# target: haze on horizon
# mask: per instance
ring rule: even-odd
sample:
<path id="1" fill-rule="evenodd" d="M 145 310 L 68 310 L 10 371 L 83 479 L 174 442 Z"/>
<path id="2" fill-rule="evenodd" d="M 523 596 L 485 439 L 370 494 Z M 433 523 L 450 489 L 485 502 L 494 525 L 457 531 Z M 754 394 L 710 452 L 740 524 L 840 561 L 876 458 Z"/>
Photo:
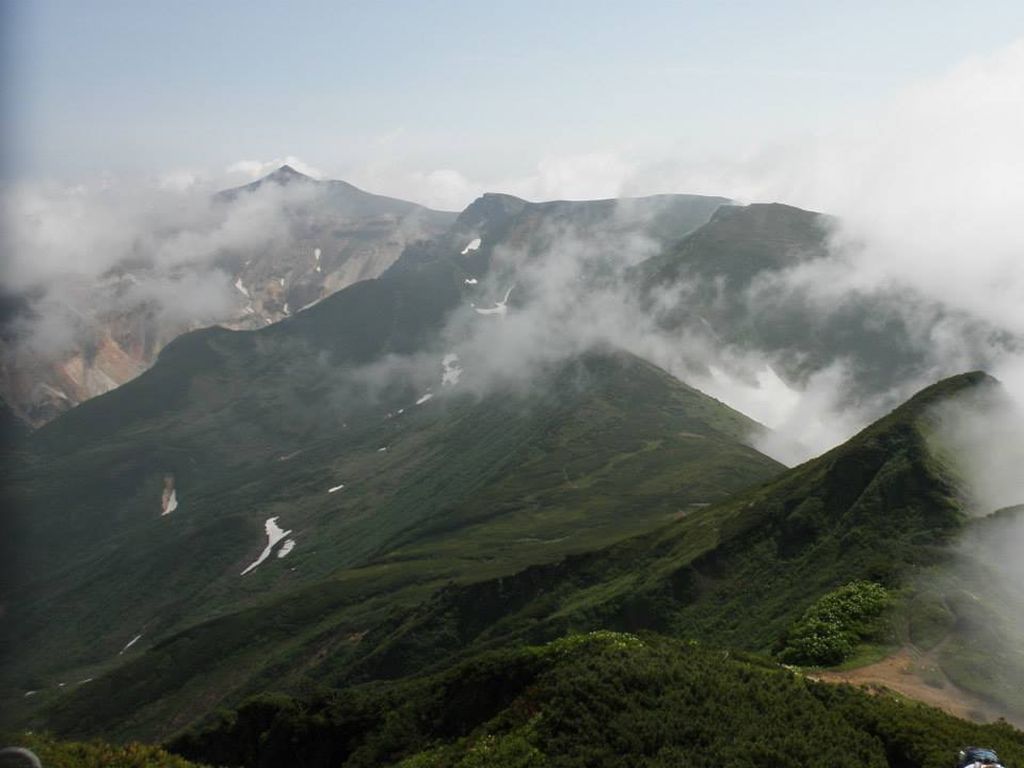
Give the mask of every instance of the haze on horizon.
<path id="1" fill-rule="evenodd" d="M 148 177 L 183 186 L 199 179 L 219 186 L 244 181 L 287 159 L 301 169 L 441 208 L 459 210 L 484 190 L 512 192 L 530 198 L 586 198 L 674 191 L 743 196 L 751 190 L 746 178 L 776 157 L 870 119 L 919 84 L 944 75 L 972 57 L 992 55 L 1024 33 L 1024 6 L 1007 0 L 987 4 L 984 12 L 968 2 L 843 4 L 802 2 L 721 4 L 650 2 L 637 9 L 610 2 L 519 3 L 509 6 L 468 2 L 355 4 L 308 0 L 296 3 L 181 3 L 43 0 L 6 3 L 9 91 L 6 176 L 16 180 L 86 182 L 101 178 Z"/>

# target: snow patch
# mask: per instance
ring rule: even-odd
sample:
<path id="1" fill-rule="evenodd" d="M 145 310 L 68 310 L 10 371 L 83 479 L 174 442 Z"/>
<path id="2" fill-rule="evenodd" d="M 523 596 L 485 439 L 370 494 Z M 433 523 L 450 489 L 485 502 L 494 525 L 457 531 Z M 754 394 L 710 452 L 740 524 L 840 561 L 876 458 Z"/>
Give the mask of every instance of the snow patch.
<path id="1" fill-rule="evenodd" d="M 265 523 L 265 530 L 268 540 L 268 544 L 256 560 L 242 571 L 240 575 L 244 575 L 257 567 L 267 559 L 275 545 L 291 533 L 291 530 L 282 530 L 277 524 L 278 517 L 275 516 L 267 519 Z"/>
<path id="2" fill-rule="evenodd" d="M 29 690 L 31 691 L 27 691 L 24 693 L 24 697 L 30 697 L 37 694 L 37 690 Z"/>
<path id="3" fill-rule="evenodd" d="M 266 325 L 270 325 L 272 322 L 272 320 L 268 318 L 264 318 L 265 322 Z"/>
<path id="4" fill-rule="evenodd" d="M 447 353 L 442 360 L 442 378 L 441 380 L 442 386 L 452 386 L 457 385 L 464 370 L 459 363 L 459 358 L 457 354 L 453 353 Z"/>
<path id="5" fill-rule="evenodd" d="M 322 272 L 320 261 L 321 253 L 321 248 L 314 248 L 315 266 L 315 271 L 319 273 Z"/>
<path id="6" fill-rule="evenodd" d="M 161 514 L 163 516 L 174 512 L 178 506 L 178 502 L 176 496 L 176 490 L 172 489 L 168 498 L 167 498 L 165 506 Z"/>
<path id="7" fill-rule="evenodd" d="M 279 277 L 279 283 L 280 287 L 284 287 L 285 283 L 285 277 L 281 277 L 280 279 Z"/>
<path id="8" fill-rule="evenodd" d="M 427 402 L 433 398 L 433 394 L 429 392 L 423 395 L 416 401 L 415 405 L 419 405 L 423 404 Z"/>
<path id="9" fill-rule="evenodd" d="M 234 287 L 247 298 L 250 298 L 250 294 L 248 290 L 245 286 L 240 276 L 239 275 L 234 283 Z"/>
<path id="10" fill-rule="evenodd" d="M 177 510 L 178 502 L 176 495 L 175 479 L 173 475 L 169 474 L 164 476 L 164 488 L 162 493 L 161 506 L 161 517 Z"/>
<path id="11" fill-rule="evenodd" d="M 507 305 L 511 292 L 515 286 L 508 289 L 503 300 L 501 302 L 497 302 L 494 307 L 485 309 L 478 308 L 472 305 L 476 313 L 483 315 L 496 315 L 503 316 L 507 314 L 508 310 Z"/>
<path id="12" fill-rule="evenodd" d="M 88 683 L 94 680 L 95 679 L 91 677 L 85 679 L 79 680 L 76 684 L 80 685 Z"/>
<path id="13" fill-rule="evenodd" d="M 294 549 L 296 542 L 294 539 L 287 539 L 281 547 L 278 552 L 277 557 L 280 559 L 285 557 Z"/>
<path id="14" fill-rule="evenodd" d="M 290 314 L 289 306 L 290 305 L 286 302 L 283 307 L 283 314 L 288 315 Z"/>
<path id="15" fill-rule="evenodd" d="M 387 451 L 387 447 L 386 446 L 384 447 L 379 448 L 377 452 L 381 452 L 382 453 Z"/>
<path id="16" fill-rule="evenodd" d="M 475 278 L 467 278 L 465 279 L 464 280 L 464 284 L 469 285 L 477 285 L 479 281 Z"/>
<path id="17" fill-rule="evenodd" d="M 138 641 L 144 635 L 140 634 L 130 640 L 122 649 L 118 655 L 121 655 L 130 649 L 133 645 L 137 643 Z"/>
<path id="18" fill-rule="evenodd" d="M 52 386 L 45 383 L 39 383 L 36 388 L 52 396 L 57 397 L 66 401 L 71 401 L 68 395 L 62 391 L 57 389 Z"/>
<path id="19" fill-rule="evenodd" d="M 328 491 L 329 494 L 332 494 L 344 488 L 344 484 L 339 484 L 339 485 L 329 488 Z"/>
<path id="20" fill-rule="evenodd" d="M 481 244 L 481 238 L 477 237 L 470 241 L 461 252 L 461 255 L 465 255 L 470 252 L 478 250 Z"/>

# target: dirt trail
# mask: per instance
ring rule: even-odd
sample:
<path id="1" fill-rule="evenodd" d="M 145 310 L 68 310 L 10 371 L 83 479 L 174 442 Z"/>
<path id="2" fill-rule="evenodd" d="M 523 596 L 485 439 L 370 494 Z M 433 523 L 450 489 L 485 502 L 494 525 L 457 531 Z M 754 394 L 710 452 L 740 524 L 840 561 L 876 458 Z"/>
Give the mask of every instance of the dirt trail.
<path id="1" fill-rule="evenodd" d="M 1002 716 L 1019 727 L 1024 726 L 1020 719 L 1011 717 L 990 702 L 958 687 L 944 674 L 935 660 L 940 647 L 926 654 L 911 646 L 905 646 L 893 655 L 877 663 L 846 671 L 823 671 L 808 676 L 813 679 L 833 683 L 847 683 L 859 686 L 865 686 L 877 693 L 884 688 L 906 697 L 935 707 L 955 716 L 977 722 L 991 722 Z"/>

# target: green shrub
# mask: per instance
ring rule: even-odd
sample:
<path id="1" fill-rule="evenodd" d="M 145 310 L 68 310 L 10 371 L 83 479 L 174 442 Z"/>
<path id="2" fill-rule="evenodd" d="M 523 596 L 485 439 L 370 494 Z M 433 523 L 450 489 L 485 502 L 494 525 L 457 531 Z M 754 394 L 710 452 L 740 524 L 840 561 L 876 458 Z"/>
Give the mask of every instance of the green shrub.
<path id="1" fill-rule="evenodd" d="M 825 595 L 812 605 L 789 631 L 785 647 L 780 654 L 780 659 L 787 663 L 810 665 L 834 665 L 840 663 L 851 655 L 860 641 L 869 636 L 877 629 L 877 620 L 889 603 L 889 594 L 885 588 L 873 582 L 859 581 L 842 586 Z"/>
<path id="2" fill-rule="evenodd" d="M 77 742 L 59 741 L 44 735 L 32 733 L 22 733 L 5 740 L 13 744 L 31 749 L 40 759 L 45 768 L 198 768 L 196 764 L 169 753 L 158 747 L 134 742 L 125 744 L 112 744 L 96 740 L 88 742 Z"/>

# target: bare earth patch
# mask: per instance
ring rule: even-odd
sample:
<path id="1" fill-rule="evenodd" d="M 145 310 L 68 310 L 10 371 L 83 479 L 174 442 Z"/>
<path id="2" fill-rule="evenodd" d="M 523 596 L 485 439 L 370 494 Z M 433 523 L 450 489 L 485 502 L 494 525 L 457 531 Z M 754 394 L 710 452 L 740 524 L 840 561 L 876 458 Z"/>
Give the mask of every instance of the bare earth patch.
<path id="1" fill-rule="evenodd" d="M 873 693 L 882 693 L 886 689 L 900 695 L 942 710 L 957 717 L 977 722 L 992 722 L 1002 717 L 1018 727 L 1024 727 L 1022 721 L 1001 710 L 995 705 L 955 685 L 943 672 L 935 660 L 934 653 L 924 653 L 913 647 L 905 646 L 891 656 L 879 662 L 852 670 L 816 672 L 807 676 L 813 679 L 836 684 L 843 683 L 864 687 Z"/>

